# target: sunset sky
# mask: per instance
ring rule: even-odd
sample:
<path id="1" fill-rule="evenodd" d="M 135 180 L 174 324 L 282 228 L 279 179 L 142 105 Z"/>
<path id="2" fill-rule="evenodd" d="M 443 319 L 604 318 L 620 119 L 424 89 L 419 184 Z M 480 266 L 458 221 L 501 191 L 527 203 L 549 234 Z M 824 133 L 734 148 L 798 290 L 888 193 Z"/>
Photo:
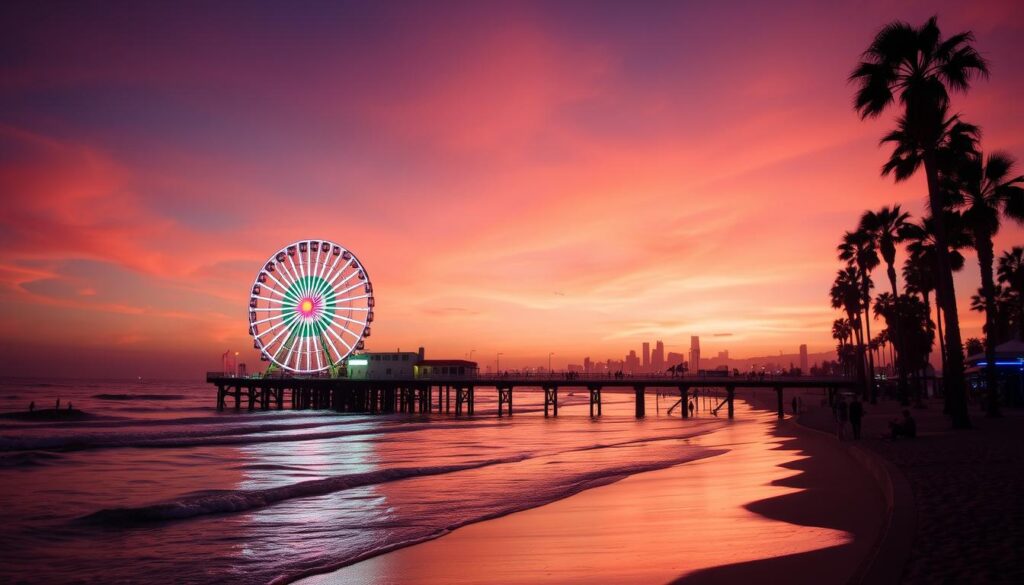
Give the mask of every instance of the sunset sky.
<path id="1" fill-rule="evenodd" d="M 731 2 L 373 3 L 65 3 L 8 2 L 0 10 L 0 316 L 4 374 L 193 377 L 218 366 L 224 349 L 240 350 L 250 365 L 259 363 L 246 330 L 246 295 L 257 270 L 282 245 L 301 238 L 328 238 L 353 249 L 369 270 L 378 304 L 369 350 L 426 347 L 429 357 L 463 357 L 471 350 L 484 367 L 501 351 L 503 367 L 545 364 L 551 351 L 556 366 L 623 355 L 646 341 L 664 340 L 669 351 L 683 351 L 700 334 L 705 355 L 728 349 L 736 357 L 833 349 L 828 291 L 837 267 L 835 245 L 865 209 L 898 202 L 917 217 L 926 209 L 924 176 L 898 186 L 878 175 L 888 151 L 877 145 L 893 118 L 861 122 L 853 111 L 847 76 L 877 30 L 893 18 L 919 24 L 936 12 L 946 35 L 971 28 L 993 74 L 953 107 L 984 129 L 983 148 L 1024 156 L 1024 6 L 1022 2 Z M 965 338 L 980 335 L 981 316 L 967 309 L 980 278 L 973 253 L 957 282 Z M 997 252 L 1024 241 L 1024 229 L 1007 224 L 996 241 Z"/>

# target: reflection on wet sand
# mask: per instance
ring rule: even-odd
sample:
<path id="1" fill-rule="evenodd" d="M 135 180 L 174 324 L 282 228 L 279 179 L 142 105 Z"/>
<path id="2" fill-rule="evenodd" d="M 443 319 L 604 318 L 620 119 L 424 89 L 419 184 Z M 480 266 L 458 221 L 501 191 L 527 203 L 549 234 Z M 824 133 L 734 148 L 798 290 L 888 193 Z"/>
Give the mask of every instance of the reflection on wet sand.
<path id="1" fill-rule="evenodd" d="M 881 526 L 881 500 L 877 488 L 846 455 L 820 438 L 802 433 L 797 441 L 788 425 L 778 429 L 773 415 L 754 412 L 744 405 L 738 421 L 710 434 L 689 440 L 693 446 L 729 448 L 727 453 L 657 471 L 638 474 L 541 507 L 458 529 L 445 537 L 364 561 L 330 574 L 310 578 L 307 584 L 344 583 L 374 585 L 388 583 L 440 584 L 497 582 L 504 583 L 636 583 L 667 582 L 679 579 L 696 582 L 775 581 L 818 583 L 846 583 L 870 550 Z M 449 494 L 450 505 L 459 506 L 459 494 Z"/>

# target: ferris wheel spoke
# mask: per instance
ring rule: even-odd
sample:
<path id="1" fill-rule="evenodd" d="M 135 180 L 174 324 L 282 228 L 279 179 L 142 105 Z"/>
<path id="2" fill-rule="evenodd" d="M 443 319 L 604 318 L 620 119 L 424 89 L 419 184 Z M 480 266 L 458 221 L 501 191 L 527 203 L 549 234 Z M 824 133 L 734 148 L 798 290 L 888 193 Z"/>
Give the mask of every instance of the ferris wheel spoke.
<path id="1" fill-rule="evenodd" d="M 272 280 L 283 290 L 287 291 L 290 285 L 286 285 L 284 284 L 269 272 L 263 272 Z"/>
<path id="2" fill-rule="evenodd" d="M 335 318 L 343 320 L 349 322 L 353 323 L 362 327 L 365 327 L 366 324 L 365 321 L 361 321 L 347 317 L 341 315 L 335 314 Z"/>
<path id="3" fill-rule="evenodd" d="M 278 323 L 266 329 L 259 333 L 254 335 L 254 338 L 258 339 L 280 327 L 287 324 L 287 322 L 283 320 Z"/>
<path id="4" fill-rule="evenodd" d="M 321 356 L 322 349 L 322 345 L 323 344 L 319 343 L 319 337 L 316 342 L 313 342 L 311 337 L 310 339 L 312 344 L 315 349 L 315 354 L 317 366 L 317 370 L 322 370 L 323 366 Z"/>
<path id="5" fill-rule="evenodd" d="M 346 347 L 349 354 L 354 350 L 354 346 L 349 344 L 335 331 L 329 325 L 326 329 L 327 332 L 331 334 L 342 344 Z M 338 359 L 341 361 L 342 357 Z"/>
<path id="6" fill-rule="evenodd" d="M 340 275 L 344 273 L 347 268 L 353 264 L 354 257 L 348 259 L 337 271 L 333 271 L 329 274 L 330 278 L 325 278 L 325 289 L 333 286 L 335 281 Z"/>
<path id="7" fill-rule="evenodd" d="M 343 295 L 364 285 L 362 281 L 342 290 L 334 292 L 338 296 Z"/>
<path id="8" fill-rule="evenodd" d="M 340 254 L 335 256 L 333 262 L 328 266 L 327 262 L 324 263 L 322 272 L 319 273 L 320 281 L 318 284 L 325 290 L 329 287 L 328 276 L 332 274 L 343 256 Z"/>
<path id="9" fill-rule="evenodd" d="M 290 331 L 290 328 L 285 328 L 271 339 L 268 343 L 263 346 L 265 347 L 270 347 L 284 334 Z M 280 349 L 278 347 L 278 350 L 274 352 L 275 358 Z M 281 347 L 284 347 L 285 343 L 282 343 Z"/>
<path id="10" fill-rule="evenodd" d="M 288 306 L 292 304 L 286 300 L 276 299 L 268 297 L 257 295 L 252 295 L 252 298 L 256 298 L 270 302 Z"/>
<path id="11" fill-rule="evenodd" d="M 338 303 L 352 301 L 365 298 L 368 298 L 372 295 L 368 294 L 364 294 L 358 296 L 336 299 L 335 302 Z M 343 307 L 343 309 L 348 309 L 348 307 Z"/>
<path id="12" fill-rule="evenodd" d="M 342 324 L 336 322 L 332 322 L 332 325 L 337 328 L 340 332 L 349 334 L 356 338 L 357 341 L 362 338 L 362 332 L 355 332 L 349 329 Z"/>

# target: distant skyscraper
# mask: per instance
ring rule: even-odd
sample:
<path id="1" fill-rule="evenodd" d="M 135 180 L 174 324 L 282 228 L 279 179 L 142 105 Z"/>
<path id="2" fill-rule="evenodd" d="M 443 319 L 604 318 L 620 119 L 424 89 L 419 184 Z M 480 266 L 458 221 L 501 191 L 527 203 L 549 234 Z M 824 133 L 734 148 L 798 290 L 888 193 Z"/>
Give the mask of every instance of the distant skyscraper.
<path id="1" fill-rule="evenodd" d="M 590 358 L 589 357 L 585 357 L 583 366 L 585 374 L 586 373 L 590 373 L 593 369 L 593 365 Z"/>
<path id="2" fill-rule="evenodd" d="M 700 371 L 700 349 L 699 336 L 691 336 L 690 361 L 690 371 L 695 372 Z"/>
<path id="3" fill-rule="evenodd" d="M 650 367 L 650 342 L 643 342 L 642 347 L 642 371 L 649 371 Z"/>
<path id="4" fill-rule="evenodd" d="M 808 353 L 806 344 L 801 344 L 799 349 L 800 353 L 800 363 L 801 375 L 808 375 L 809 371 L 808 364 Z"/>
<path id="5" fill-rule="evenodd" d="M 656 341 L 655 348 L 651 356 L 651 370 L 655 372 L 662 372 L 665 368 L 665 353 L 663 341 Z"/>
<path id="6" fill-rule="evenodd" d="M 634 350 L 630 350 L 629 354 L 625 357 L 625 372 L 635 372 L 639 371 L 640 363 L 639 358 Z"/>
<path id="7" fill-rule="evenodd" d="M 684 363 L 686 358 L 684 354 L 675 352 L 668 352 L 666 359 L 666 367 L 673 367 Z"/>
<path id="8" fill-rule="evenodd" d="M 728 349 L 723 351 L 719 351 L 718 354 L 718 359 L 721 360 L 728 360 L 729 358 L 729 353 Z"/>

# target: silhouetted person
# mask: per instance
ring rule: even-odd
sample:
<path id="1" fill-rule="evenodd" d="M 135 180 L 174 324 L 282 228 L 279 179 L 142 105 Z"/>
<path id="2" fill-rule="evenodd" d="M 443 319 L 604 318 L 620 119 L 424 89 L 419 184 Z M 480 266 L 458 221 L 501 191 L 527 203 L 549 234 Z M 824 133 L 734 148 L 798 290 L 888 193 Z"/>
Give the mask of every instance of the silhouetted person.
<path id="1" fill-rule="evenodd" d="M 691 399 L 688 404 L 688 408 L 691 418 L 694 414 L 695 409 L 695 405 L 693 401 Z"/>
<path id="2" fill-rule="evenodd" d="M 908 438 L 912 438 L 916 437 L 916 422 L 909 410 L 905 409 L 902 412 L 903 416 L 902 420 L 898 419 L 890 422 L 891 435 L 893 439 L 903 436 Z"/>
<path id="3" fill-rule="evenodd" d="M 29 413 L 34 412 L 35 406 L 35 405 L 34 401 L 31 401 L 29 407 Z"/>
<path id="4" fill-rule="evenodd" d="M 835 405 L 834 414 L 835 412 L 836 432 L 837 437 L 841 442 L 845 437 L 845 429 L 848 418 L 848 406 L 844 397 L 840 396 Z"/>
<path id="5" fill-rule="evenodd" d="M 60 400 L 59 396 L 56 400 L 55 409 L 59 411 L 60 407 Z"/>
<path id="6" fill-rule="evenodd" d="M 853 432 L 853 437 L 855 440 L 860 438 L 861 432 L 861 424 L 864 413 L 863 405 L 856 396 L 853 401 L 849 406 L 849 418 Z"/>

